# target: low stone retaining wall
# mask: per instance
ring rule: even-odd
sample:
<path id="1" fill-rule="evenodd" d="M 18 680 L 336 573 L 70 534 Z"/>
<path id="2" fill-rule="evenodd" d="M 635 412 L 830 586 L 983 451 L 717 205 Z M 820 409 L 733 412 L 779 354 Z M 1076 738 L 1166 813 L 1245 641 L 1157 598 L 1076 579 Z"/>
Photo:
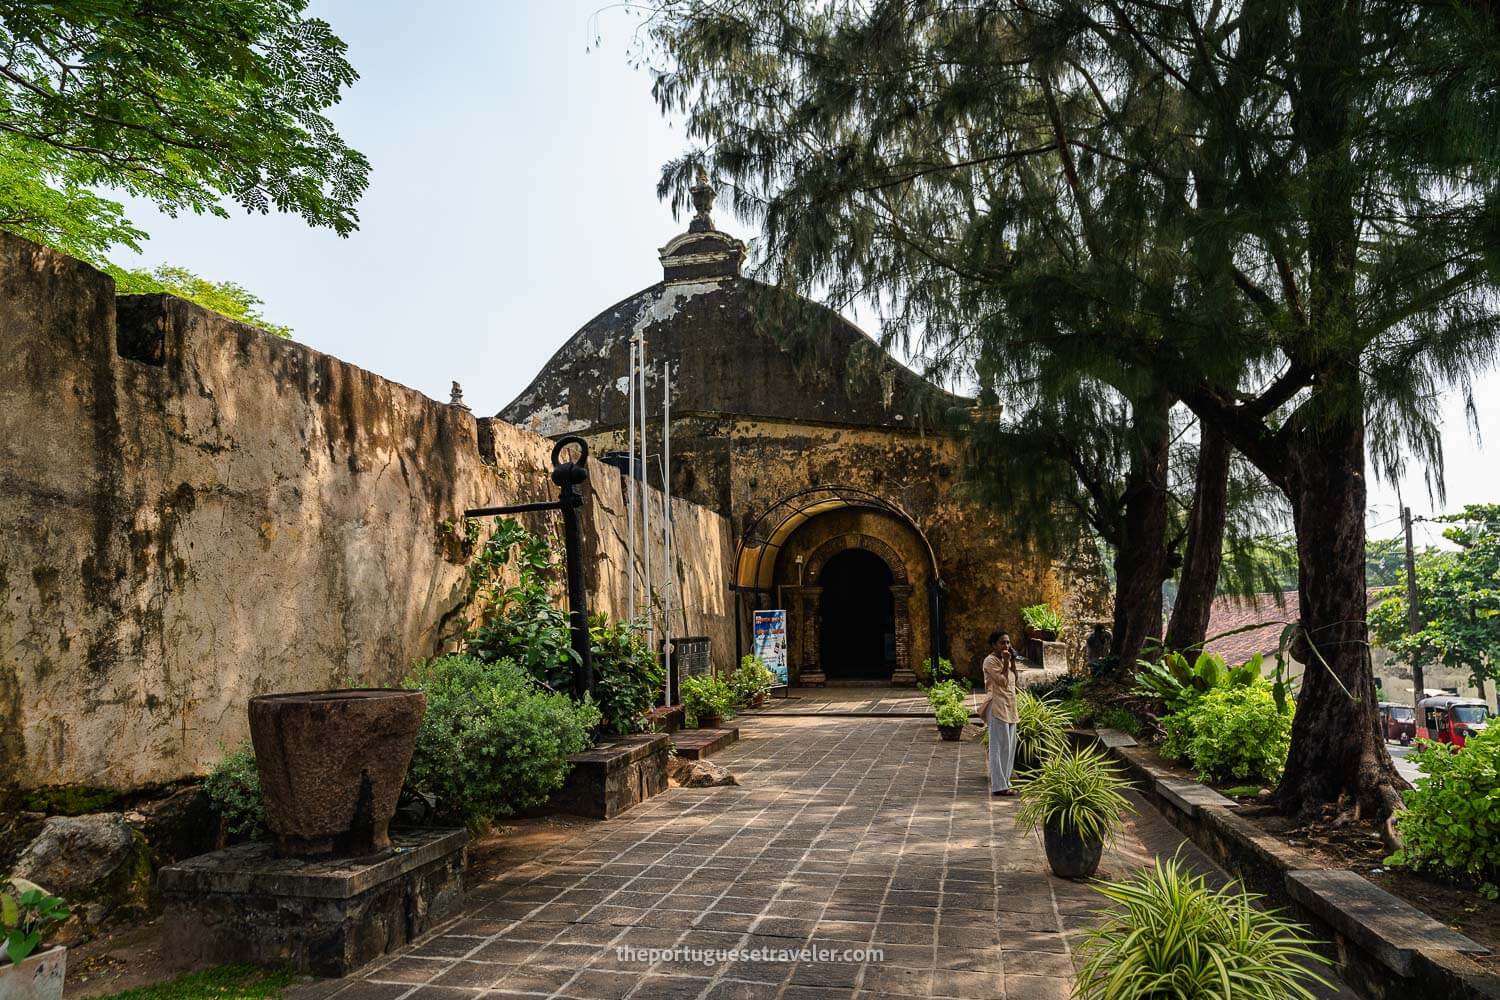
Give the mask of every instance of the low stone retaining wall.
<path id="1" fill-rule="evenodd" d="M 1327 953 L 1346 983 L 1370 1000 L 1500 1000 L 1500 979 L 1467 957 L 1488 950 L 1353 872 L 1328 870 L 1237 814 L 1238 804 L 1163 767 L 1155 755 L 1124 733 L 1103 729 L 1075 734 L 1079 739 L 1092 739 L 1117 758 L 1139 791 L 1163 816 L 1252 892 L 1265 896 L 1268 903 L 1309 926 L 1314 935 L 1331 943 Z"/>
<path id="2" fill-rule="evenodd" d="M 610 819 L 667 789 L 667 758 L 671 740 L 665 733 L 646 733 L 619 738 L 569 758 L 572 768 L 564 786 L 551 796 L 549 804 L 558 810 L 594 818 Z"/>

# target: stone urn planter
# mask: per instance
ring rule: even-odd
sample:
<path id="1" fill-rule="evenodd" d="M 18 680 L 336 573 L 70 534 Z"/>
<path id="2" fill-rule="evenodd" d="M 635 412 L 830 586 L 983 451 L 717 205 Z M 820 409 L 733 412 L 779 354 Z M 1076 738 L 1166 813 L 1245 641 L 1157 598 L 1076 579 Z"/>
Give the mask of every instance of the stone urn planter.
<path id="1" fill-rule="evenodd" d="M 388 828 L 409 766 L 425 708 L 425 695 L 417 690 L 351 689 L 270 695 L 250 699 L 250 725 L 269 828 L 275 836 L 278 852 L 286 857 L 363 856 L 390 847 Z"/>
<path id="2" fill-rule="evenodd" d="M 1093 876 L 1100 862 L 1103 843 L 1102 839 L 1085 838 L 1075 830 L 1062 824 L 1049 821 L 1043 824 L 1043 835 L 1046 856 L 1053 873 L 1060 878 L 1079 879 Z"/>
<path id="3" fill-rule="evenodd" d="M 61 945 L 32 955 L 17 964 L 0 964 L 0 996 L 8 1000 L 62 1000 L 65 972 L 67 949 Z"/>

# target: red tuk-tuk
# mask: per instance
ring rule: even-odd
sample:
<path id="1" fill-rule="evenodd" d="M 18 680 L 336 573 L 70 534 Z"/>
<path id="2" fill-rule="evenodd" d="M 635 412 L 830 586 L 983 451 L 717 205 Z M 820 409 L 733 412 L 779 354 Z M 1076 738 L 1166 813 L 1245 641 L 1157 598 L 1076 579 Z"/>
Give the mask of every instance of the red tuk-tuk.
<path id="1" fill-rule="evenodd" d="M 1461 749 L 1469 737 L 1487 728 L 1489 713 L 1487 704 L 1481 699 L 1450 696 L 1424 698 L 1419 704 L 1417 737 L 1451 744 Z"/>
<path id="2" fill-rule="evenodd" d="M 1385 741 L 1398 741 L 1402 746 L 1410 744 L 1416 734 L 1416 713 L 1411 705 L 1387 702 L 1379 702 L 1378 707 L 1381 728 Z"/>

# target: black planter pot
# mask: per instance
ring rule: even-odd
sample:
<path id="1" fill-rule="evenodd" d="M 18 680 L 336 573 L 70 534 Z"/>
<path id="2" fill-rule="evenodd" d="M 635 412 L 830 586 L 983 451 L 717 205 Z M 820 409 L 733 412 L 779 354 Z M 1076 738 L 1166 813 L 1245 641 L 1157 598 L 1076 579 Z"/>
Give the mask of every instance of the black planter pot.
<path id="1" fill-rule="evenodd" d="M 956 741 L 960 739 L 963 729 L 963 724 L 949 726 L 939 725 L 938 727 L 941 737 L 945 741 Z"/>
<path id="2" fill-rule="evenodd" d="M 1043 827 L 1046 856 L 1053 872 L 1057 877 L 1074 879 L 1090 877 L 1097 871 L 1102 851 L 1102 841 L 1085 839 L 1072 829 L 1049 823 Z"/>

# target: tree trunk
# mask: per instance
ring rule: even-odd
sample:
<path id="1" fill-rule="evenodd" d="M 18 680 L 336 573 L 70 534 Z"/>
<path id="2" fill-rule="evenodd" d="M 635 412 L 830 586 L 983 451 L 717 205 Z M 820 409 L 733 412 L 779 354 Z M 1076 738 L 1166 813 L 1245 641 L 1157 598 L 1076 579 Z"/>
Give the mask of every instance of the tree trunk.
<path id="1" fill-rule="evenodd" d="M 1221 563 L 1231 449 L 1221 430 L 1200 420 L 1200 442 L 1195 479 L 1195 491 L 1190 513 L 1178 594 L 1167 629 L 1165 644 L 1168 648 L 1180 650 L 1199 648 L 1206 639 L 1212 604 L 1217 588 Z"/>
<path id="2" fill-rule="evenodd" d="M 1112 652 L 1122 670 L 1132 670 L 1147 638 L 1160 639 L 1163 611 L 1162 584 L 1168 575 L 1166 543 L 1167 520 L 1167 470 L 1170 441 L 1168 415 L 1173 401 L 1163 393 L 1153 393 L 1132 405 L 1133 447 L 1124 501 L 1121 534 L 1115 557 L 1116 581 Z"/>
<path id="3" fill-rule="evenodd" d="M 1399 802 L 1397 775 L 1378 730 L 1375 692 L 1368 650 L 1365 575 L 1365 455 L 1363 422 L 1355 406 L 1322 422 L 1307 421 L 1289 441 L 1291 500 L 1298 542 L 1301 635 L 1293 651 L 1304 664 L 1302 687 L 1297 697 L 1290 753 L 1276 796 L 1279 807 L 1289 814 L 1309 815 L 1334 802 L 1355 807 L 1356 815 L 1370 821 L 1386 820 Z"/>

